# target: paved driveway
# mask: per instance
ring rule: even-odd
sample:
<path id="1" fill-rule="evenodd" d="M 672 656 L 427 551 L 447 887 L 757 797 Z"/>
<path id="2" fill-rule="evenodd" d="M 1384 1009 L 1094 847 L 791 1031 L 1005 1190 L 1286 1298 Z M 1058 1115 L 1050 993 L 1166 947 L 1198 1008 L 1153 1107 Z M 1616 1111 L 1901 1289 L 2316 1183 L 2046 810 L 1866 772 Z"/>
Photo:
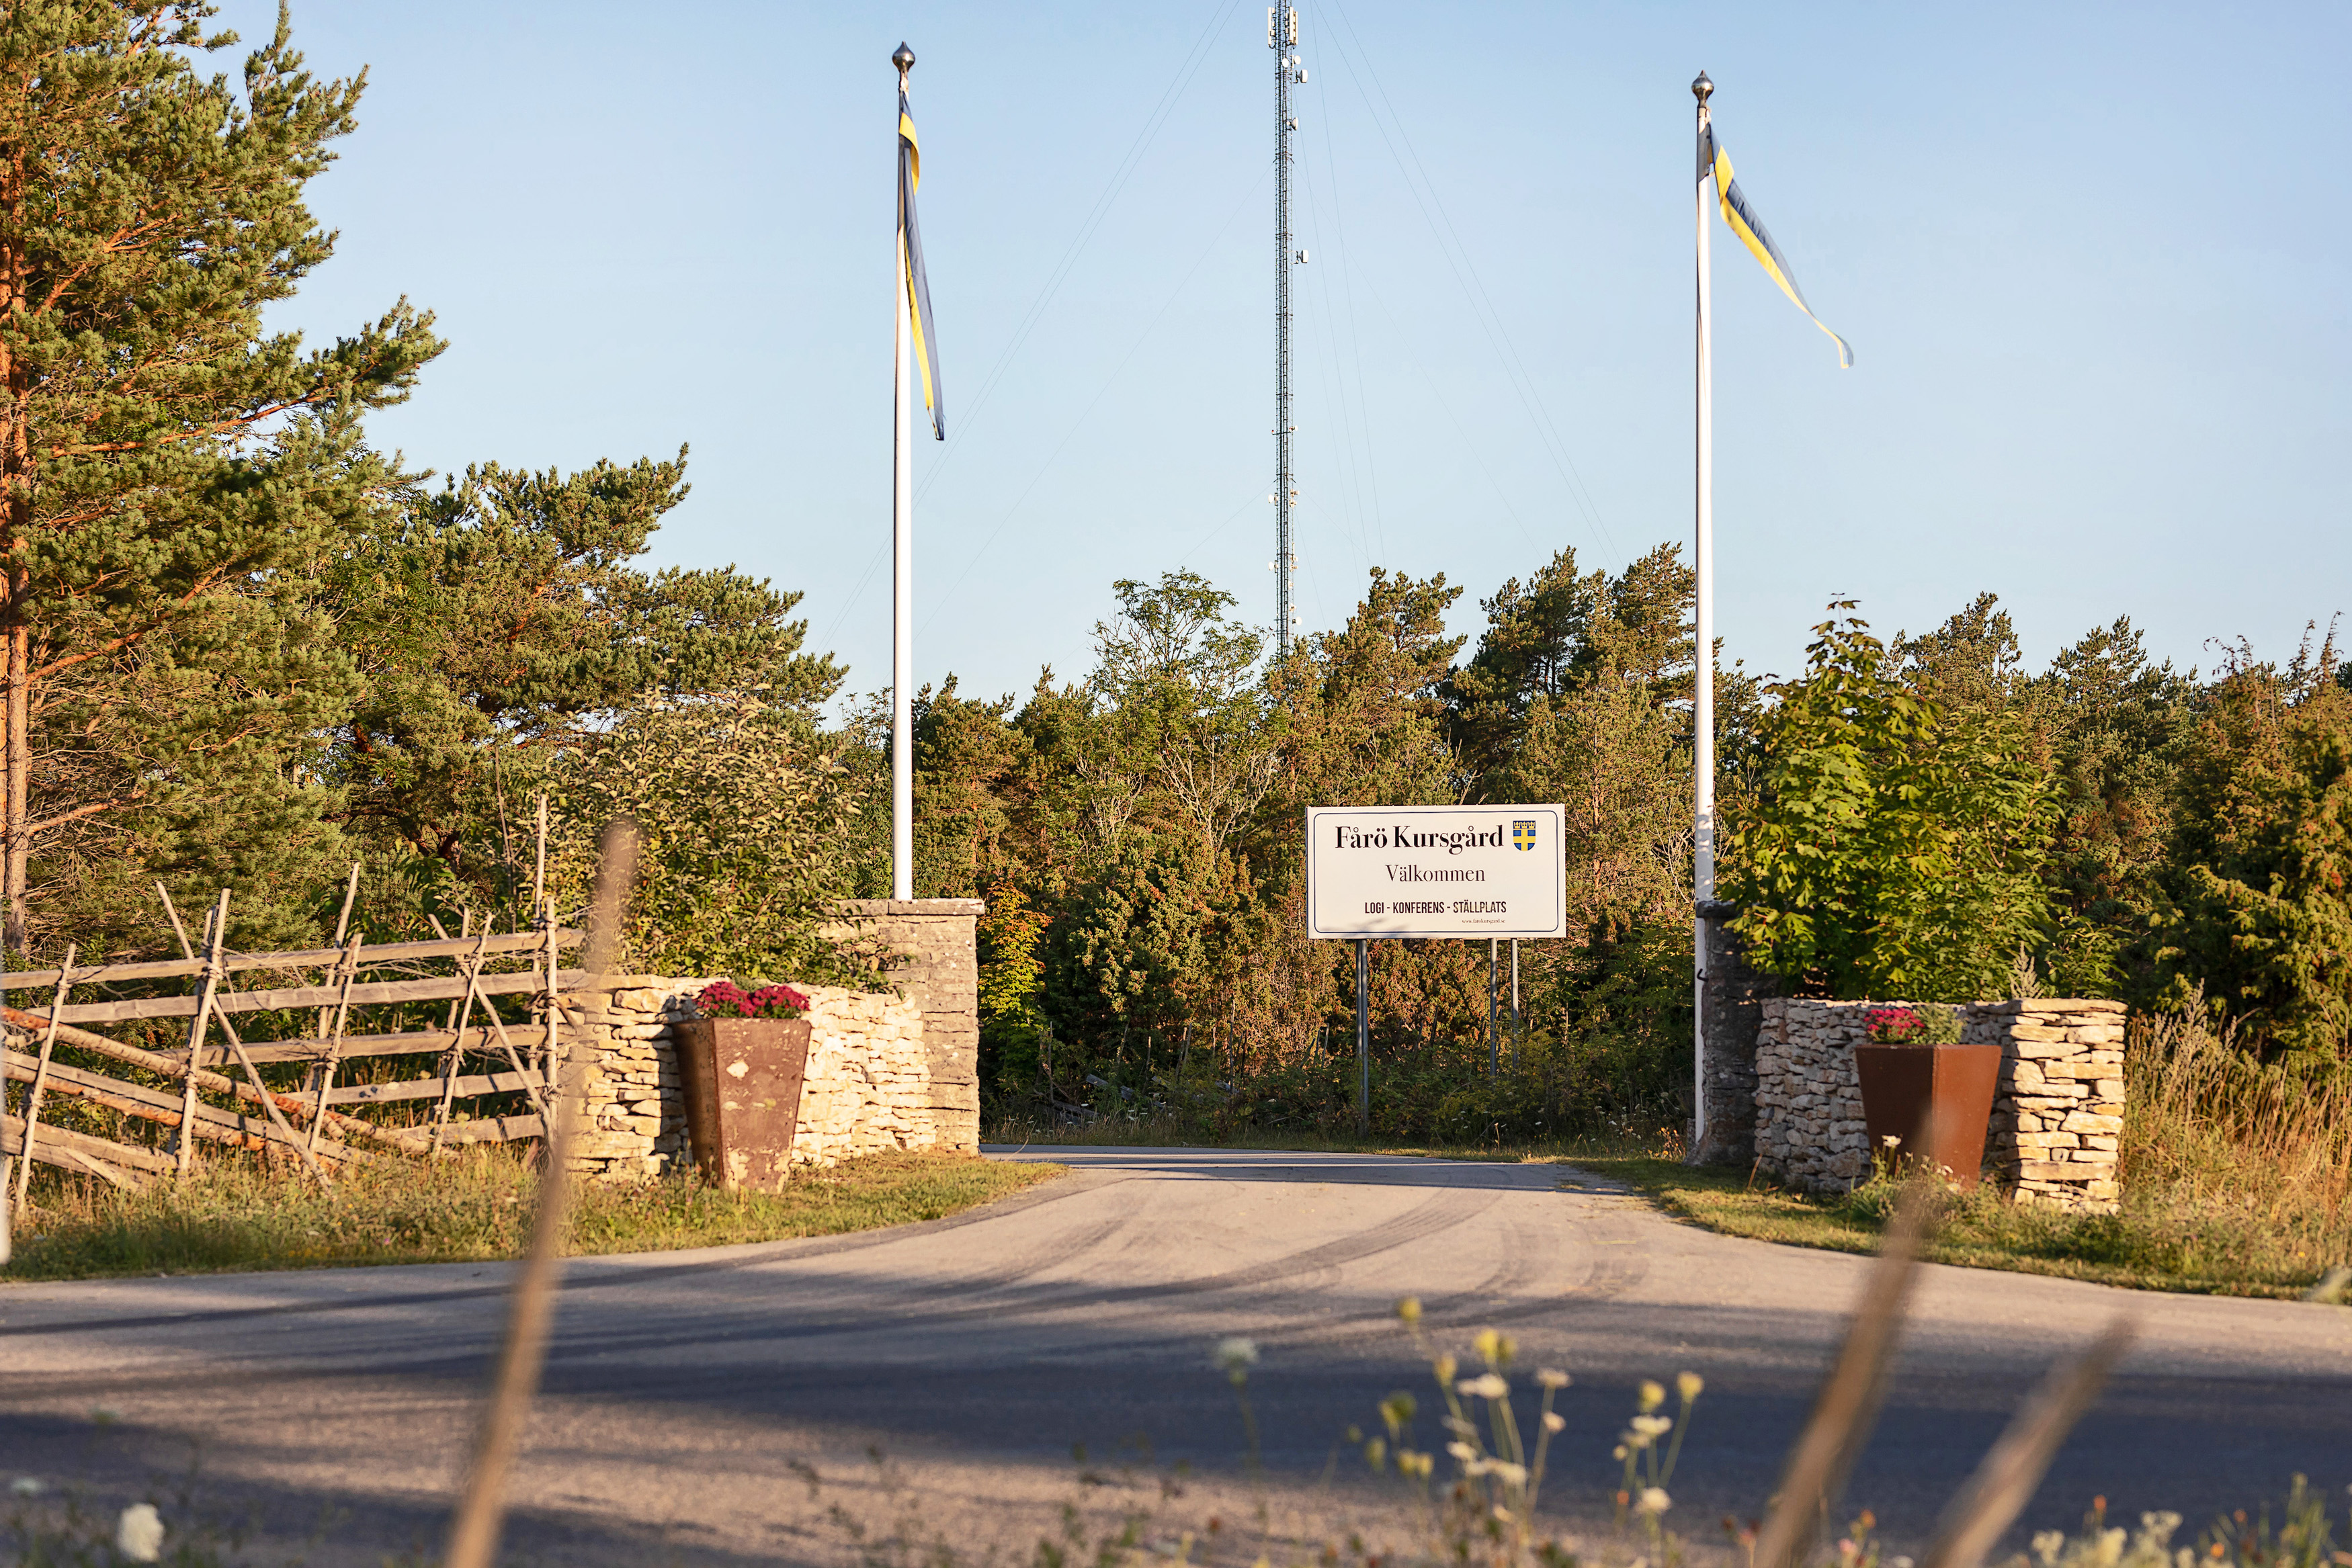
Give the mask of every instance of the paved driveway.
<path id="1" fill-rule="evenodd" d="M 1684 1526 L 1704 1538 L 1724 1511 L 1754 1512 L 1807 1406 L 1867 1260 L 1715 1237 L 1667 1220 L 1607 1183 L 1550 1166 L 1263 1152 L 1035 1148 L 992 1154 L 1066 1163 L 1073 1173 L 1024 1196 L 950 1220 L 859 1237 L 574 1262 L 519 1495 L 513 1561 L 732 1563 L 838 1556 L 812 1514 L 802 1464 L 860 1512 L 893 1506 L 863 1456 L 869 1444 L 889 1458 L 922 1524 L 968 1544 L 1028 1528 L 1073 1487 L 1073 1454 L 1192 1467 L 1207 1479 L 1171 1511 L 1217 1508 L 1243 1446 L 1231 1392 L 1206 1363 L 1214 1338 L 1247 1333 L 1264 1351 L 1253 1385 L 1269 1468 L 1294 1492 L 1322 1472 L 1338 1433 L 1391 1389 L 1428 1387 L 1390 1312 L 1397 1296 L 1420 1295 L 1434 1328 L 1457 1343 L 1488 1323 L 1517 1335 L 1524 1362 L 1571 1372 L 1554 1499 L 1571 1525 L 1605 1517 L 1609 1449 L 1640 1379 L 1696 1370 L 1708 1383 L 1675 1491 Z M 319 1563 L 434 1542 L 501 1313 L 502 1266 L 436 1266 L 12 1287 L 0 1293 L 0 1469 L 118 1489 L 200 1447 L 207 1484 L 253 1502 L 273 1535 L 294 1536 L 328 1504 L 348 1513 Z M 2297 1470 L 2342 1495 L 2352 1476 L 2352 1312 L 2332 1307 L 2137 1294 L 2030 1276 L 1929 1268 L 1878 1436 L 1850 1495 L 1915 1540 L 2044 1366 L 2124 1311 L 2140 1321 L 2139 1344 L 2028 1512 L 2027 1528 L 2073 1522 L 2095 1493 L 2121 1515 L 2168 1506 L 2197 1518 L 2277 1493 Z"/>

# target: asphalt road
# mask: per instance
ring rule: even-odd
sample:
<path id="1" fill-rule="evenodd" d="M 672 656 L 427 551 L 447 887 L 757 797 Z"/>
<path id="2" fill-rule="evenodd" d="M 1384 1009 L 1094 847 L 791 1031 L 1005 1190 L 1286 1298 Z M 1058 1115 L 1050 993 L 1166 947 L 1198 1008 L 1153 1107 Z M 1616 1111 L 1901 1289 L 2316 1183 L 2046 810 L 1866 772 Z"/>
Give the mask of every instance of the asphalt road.
<path id="1" fill-rule="evenodd" d="M 1422 1297 L 1433 1329 L 1457 1345 L 1487 1324 L 1517 1336 L 1523 1363 L 1571 1373 L 1551 1500 L 1571 1529 L 1606 1519 L 1611 1448 L 1641 1379 L 1695 1370 L 1707 1381 L 1674 1490 L 1678 1521 L 1703 1540 L 1722 1514 L 1756 1512 L 1834 1345 L 1867 1260 L 1718 1238 L 1668 1220 L 1605 1183 L 1553 1166 L 1232 1151 L 1026 1149 L 1073 1172 L 1019 1197 L 949 1220 L 859 1237 L 573 1262 L 523 1469 L 509 1561 L 576 1563 L 839 1561 L 832 1502 L 869 1519 L 897 1510 L 975 1554 L 1045 1524 L 1061 1498 L 1117 1491 L 1078 1485 L 1079 1469 L 1199 1473 L 1163 1518 L 1229 1507 L 1244 1439 L 1232 1390 L 1207 1364 L 1213 1341 L 1244 1333 L 1263 1351 L 1250 1389 L 1277 1495 L 1341 1513 L 1387 1496 L 1343 1466 L 1336 1492 L 1313 1492 L 1339 1432 L 1391 1389 L 1429 1387 L 1390 1311 L 1400 1295 Z M 435 1544 L 502 1313 L 503 1267 L 436 1266 L 0 1288 L 0 1472 L 87 1487 L 110 1504 L 158 1473 L 194 1467 L 205 1495 L 251 1510 L 268 1538 L 291 1542 L 328 1511 L 340 1516 L 310 1562 L 378 1561 L 384 1550 Z M 2070 1441 L 2020 1530 L 2074 1523 L 2095 1494 L 2121 1519 L 2160 1506 L 2200 1520 L 2279 1494 L 2298 1471 L 2342 1496 L 2352 1477 L 2352 1311 L 2313 1305 L 2142 1294 L 2027 1276 L 1931 1267 L 1918 1293 L 1885 1416 L 1848 1496 L 1879 1513 L 1896 1546 L 1916 1541 L 2043 1368 L 2125 1312 L 2140 1335 L 2104 1401 Z"/>

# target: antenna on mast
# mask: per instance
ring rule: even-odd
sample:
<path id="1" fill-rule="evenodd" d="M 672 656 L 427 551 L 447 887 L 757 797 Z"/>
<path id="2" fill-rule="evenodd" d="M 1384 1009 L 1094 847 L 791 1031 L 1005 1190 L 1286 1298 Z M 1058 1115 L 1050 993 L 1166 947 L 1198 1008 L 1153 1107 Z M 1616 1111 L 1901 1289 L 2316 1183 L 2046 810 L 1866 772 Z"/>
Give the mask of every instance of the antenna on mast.
<path id="1" fill-rule="evenodd" d="M 1277 225 L 1276 488 L 1270 498 L 1275 507 L 1276 554 L 1272 565 L 1276 577 L 1277 658 L 1290 653 L 1297 618 L 1292 593 L 1296 565 L 1290 514 L 1296 498 L 1291 459 L 1291 267 L 1306 262 L 1305 251 L 1294 251 L 1290 220 L 1292 142 L 1297 123 L 1291 102 L 1291 86 L 1305 79 L 1306 72 L 1296 54 L 1299 33 L 1297 7 L 1283 0 L 1268 9 L 1267 41 L 1277 55 L 1276 89 L 1276 147 Z"/>

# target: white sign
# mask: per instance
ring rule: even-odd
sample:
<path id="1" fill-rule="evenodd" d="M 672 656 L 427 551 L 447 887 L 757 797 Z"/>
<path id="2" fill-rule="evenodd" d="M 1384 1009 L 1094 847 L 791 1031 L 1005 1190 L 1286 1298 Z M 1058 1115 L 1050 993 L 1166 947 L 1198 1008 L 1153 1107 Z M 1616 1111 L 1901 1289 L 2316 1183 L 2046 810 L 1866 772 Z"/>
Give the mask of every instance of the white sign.
<path id="1" fill-rule="evenodd" d="M 1565 936 L 1563 806 L 1539 805 L 1309 808 L 1306 813 L 1309 936 L 1315 938 L 1396 937 L 1559 937 Z"/>

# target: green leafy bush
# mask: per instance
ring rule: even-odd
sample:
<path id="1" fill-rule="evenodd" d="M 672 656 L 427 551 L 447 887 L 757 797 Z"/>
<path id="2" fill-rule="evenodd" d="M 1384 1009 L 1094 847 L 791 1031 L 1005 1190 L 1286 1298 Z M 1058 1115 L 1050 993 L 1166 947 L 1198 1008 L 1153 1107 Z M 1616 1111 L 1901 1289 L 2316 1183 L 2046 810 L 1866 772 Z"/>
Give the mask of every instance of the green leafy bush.
<path id="1" fill-rule="evenodd" d="M 2029 755 L 2025 727 L 1997 709 L 1959 716 L 1902 682 L 1885 647 L 1851 615 L 1817 625 L 1805 675 L 1778 686 L 1761 725 L 1759 788 L 1727 832 L 1726 893 L 1744 911 L 1733 925 L 1757 967 L 1815 992 L 1841 998 L 1897 995 L 1958 1000 L 1996 993 L 2020 946 L 2035 944 L 2051 922 L 2042 862 L 2057 823 L 2053 784 Z"/>
<path id="2" fill-rule="evenodd" d="M 561 755 L 547 779 L 559 825 L 551 872 L 565 909 L 582 905 L 593 875 L 595 834 L 615 816 L 634 816 L 642 834 L 640 881 L 627 911 L 625 961 L 637 970 L 680 976 L 753 975 L 814 982 L 870 983 L 875 969 L 824 936 L 835 903 L 856 893 L 860 871 L 856 826 L 868 801 L 868 782 L 847 768 L 803 712 L 743 694 L 709 699 L 656 702 L 629 711 L 590 746 Z"/>

